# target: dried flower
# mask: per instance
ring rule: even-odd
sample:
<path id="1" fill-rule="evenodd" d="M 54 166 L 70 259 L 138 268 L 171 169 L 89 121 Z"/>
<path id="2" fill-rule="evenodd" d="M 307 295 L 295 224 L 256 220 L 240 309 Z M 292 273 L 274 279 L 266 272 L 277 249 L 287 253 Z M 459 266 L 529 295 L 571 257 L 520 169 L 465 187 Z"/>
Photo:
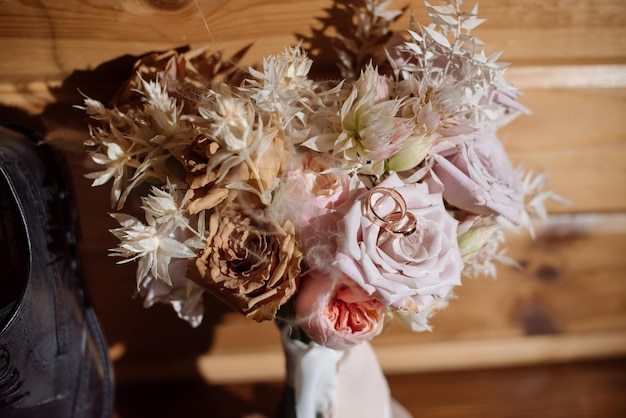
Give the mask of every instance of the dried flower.
<path id="1" fill-rule="evenodd" d="M 206 104 L 199 107 L 198 111 L 201 116 L 208 121 L 207 127 L 203 131 L 207 137 L 213 139 L 227 152 L 238 152 L 248 148 L 254 139 L 253 132 L 255 120 L 255 113 L 251 102 L 232 96 L 228 91 L 224 93 L 211 92 Z M 201 128 L 204 125 L 198 124 Z"/>
<path id="2" fill-rule="evenodd" d="M 204 297 L 204 289 L 200 286 L 187 278 L 187 272 L 188 264 L 187 260 L 177 259 L 170 263 L 169 268 L 172 284 L 168 284 L 149 275 L 144 279 L 140 285 L 140 294 L 144 299 L 144 308 L 152 307 L 155 303 L 170 304 L 180 318 L 183 319 L 195 327 L 199 326 L 203 318 L 204 310 L 203 295 Z"/>
<path id="3" fill-rule="evenodd" d="M 118 247 L 111 250 L 113 255 L 126 258 L 121 263 L 138 260 L 137 279 L 137 288 L 149 273 L 155 278 L 161 280 L 170 285 L 172 284 L 169 272 L 169 265 L 172 258 L 193 258 L 196 254 L 188 247 L 171 236 L 174 231 L 169 224 L 157 225 L 146 225 L 133 216 L 119 213 L 110 215 L 120 223 L 121 227 L 110 231 L 121 241 Z"/>
<path id="4" fill-rule="evenodd" d="M 197 282 L 228 302 L 247 316 L 258 321 L 273 319 L 277 310 L 296 292 L 296 278 L 300 271 L 300 261 L 302 256 L 295 240 L 293 224 L 287 222 L 282 225 L 266 221 L 258 217 L 253 218 L 241 212 L 222 214 L 215 212 L 210 217 L 206 248 L 195 262 L 198 272 Z"/>

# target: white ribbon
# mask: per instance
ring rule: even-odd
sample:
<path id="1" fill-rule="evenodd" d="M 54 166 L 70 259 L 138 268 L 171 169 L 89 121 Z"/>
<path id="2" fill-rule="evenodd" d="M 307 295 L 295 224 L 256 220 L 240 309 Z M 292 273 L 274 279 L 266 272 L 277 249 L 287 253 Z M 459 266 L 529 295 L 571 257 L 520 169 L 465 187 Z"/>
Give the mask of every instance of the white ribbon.
<path id="1" fill-rule="evenodd" d="M 281 335 L 287 362 L 287 384 L 294 388 L 296 417 L 301 418 L 315 418 L 319 416 L 326 418 L 411 418 L 410 414 L 391 399 L 389 388 L 374 351 L 369 343 L 362 343 L 345 351 L 329 349 L 314 343 L 308 344 L 290 338 L 284 329 Z"/>
<path id="2" fill-rule="evenodd" d="M 327 348 L 314 343 L 308 344 L 290 338 L 287 332 L 283 331 L 281 336 L 286 355 L 287 367 L 287 384 L 294 388 L 295 392 L 296 416 L 300 418 L 316 418 L 317 413 L 321 413 L 325 417 L 330 417 L 329 412 L 333 401 L 337 396 L 338 383 L 337 368 L 337 362 L 344 352 Z"/>

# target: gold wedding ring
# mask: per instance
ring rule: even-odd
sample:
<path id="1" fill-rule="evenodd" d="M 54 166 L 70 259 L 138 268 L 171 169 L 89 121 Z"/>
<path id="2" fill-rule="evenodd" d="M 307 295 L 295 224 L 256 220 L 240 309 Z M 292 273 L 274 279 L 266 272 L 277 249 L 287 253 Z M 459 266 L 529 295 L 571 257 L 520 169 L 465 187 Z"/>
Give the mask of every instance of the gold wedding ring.
<path id="1" fill-rule="evenodd" d="M 371 190 L 368 194 L 367 198 L 366 217 L 373 223 L 388 232 L 395 235 L 402 236 L 408 236 L 415 232 L 417 228 L 417 219 L 412 213 L 408 212 L 405 200 L 397 190 L 384 187 L 379 187 Z M 385 198 L 389 198 L 393 201 L 394 205 L 391 211 L 386 214 L 381 215 L 377 210 Z"/>

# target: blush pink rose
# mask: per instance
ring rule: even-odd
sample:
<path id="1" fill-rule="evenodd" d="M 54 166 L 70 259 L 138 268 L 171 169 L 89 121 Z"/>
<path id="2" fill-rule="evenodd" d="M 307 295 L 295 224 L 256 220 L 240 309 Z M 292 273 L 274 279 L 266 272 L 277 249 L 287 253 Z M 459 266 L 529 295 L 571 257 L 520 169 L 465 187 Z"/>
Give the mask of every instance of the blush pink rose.
<path id="1" fill-rule="evenodd" d="M 304 151 L 296 154 L 288 161 L 288 166 L 282 177 L 283 182 L 281 199 L 286 202 L 283 206 L 291 208 L 289 216 L 298 226 L 314 223 L 316 217 L 331 211 L 347 200 L 350 190 L 350 178 L 344 173 L 339 172 L 342 163 L 336 159 L 325 154 L 312 151 Z"/>
<path id="2" fill-rule="evenodd" d="M 382 303 L 368 294 L 355 283 L 347 277 L 341 276 L 338 280 L 324 272 L 318 270 L 311 272 L 302 279 L 296 298 L 296 317 L 302 321 L 300 325 L 309 337 L 319 344 L 332 349 L 346 349 L 365 341 L 370 340 L 381 332 L 383 326 L 386 306 Z"/>
<path id="3" fill-rule="evenodd" d="M 443 185 L 443 197 L 449 203 L 459 208 L 475 214 L 490 215 L 499 215 L 518 225 L 522 220 L 524 192 L 521 181 L 511 164 L 501 142 L 496 136 L 495 127 L 486 127 L 474 135 L 474 139 L 456 146 L 445 142 L 435 145 L 432 150 L 431 160 L 432 170 Z"/>
<path id="4" fill-rule="evenodd" d="M 456 237 L 457 221 L 446 212 L 441 194 L 430 192 L 426 184 L 415 184 L 405 185 L 395 174 L 380 184 L 380 188 L 391 188 L 398 192 L 406 203 L 407 211 L 411 213 L 417 221 L 415 232 L 407 236 L 396 236 L 372 222 L 366 214 L 368 192 L 358 197 L 338 224 L 339 236 L 334 264 L 346 275 L 356 282 L 369 294 L 400 311 L 415 312 L 426 309 L 438 299 L 446 297 L 454 286 L 460 285 L 460 277 L 463 265 Z"/>
<path id="5" fill-rule="evenodd" d="M 337 216 L 335 212 L 349 197 L 352 192 L 351 180 L 349 176 L 339 170 L 340 162 L 334 158 L 324 154 L 312 151 L 303 151 L 292 156 L 288 162 L 288 166 L 281 178 L 281 186 L 272 204 L 272 211 L 280 219 L 290 219 L 296 227 L 298 242 L 303 251 L 306 263 L 312 268 L 316 268 L 329 265 L 334 256 L 335 248 L 334 240 L 328 238 L 336 233 Z"/>

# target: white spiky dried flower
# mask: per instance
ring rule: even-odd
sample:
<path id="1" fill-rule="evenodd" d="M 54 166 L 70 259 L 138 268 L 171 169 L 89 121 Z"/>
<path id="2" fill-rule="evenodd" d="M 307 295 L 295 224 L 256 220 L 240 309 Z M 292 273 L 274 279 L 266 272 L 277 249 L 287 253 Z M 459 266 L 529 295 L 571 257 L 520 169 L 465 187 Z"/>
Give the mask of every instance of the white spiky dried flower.
<path id="1" fill-rule="evenodd" d="M 315 92 L 316 84 L 308 76 L 312 63 L 305 52 L 298 46 L 290 48 L 286 48 L 282 53 L 269 56 L 263 60 L 263 71 L 258 71 L 253 68 L 248 69 L 253 78 L 247 80 L 241 91 L 247 93 L 257 109 L 276 121 L 289 135 L 297 135 L 298 131 L 304 129 L 305 114 L 310 112 L 313 103 L 318 101 Z"/>
<path id="2" fill-rule="evenodd" d="M 218 91 L 212 90 L 208 92 L 206 101 L 198 109 L 198 113 L 205 121 L 195 119 L 197 127 L 210 138 L 215 140 L 226 152 L 238 152 L 247 149 L 254 138 L 253 133 L 256 115 L 251 101 L 234 95 L 225 85 Z"/>
<path id="3" fill-rule="evenodd" d="M 172 258 L 180 259 L 192 258 L 196 256 L 194 249 L 202 248 L 202 233 L 194 230 L 189 223 L 189 218 L 184 206 L 188 194 L 183 195 L 169 181 L 164 190 L 153 186 L 151 195 L 141 198 L 147 224 L 145 224 L 133 216 L 121 213 L 110 214 L 121 225 L 111 231 L 120 241 L 119 246 L 111 250 L 112 255 L 126 258 L 121 263 L 138 260 L 137 279 L 137 287 L 149 275 L 171 285 L 172 281 L 170 276 L 169 267 Z M 192 237 L 182 243 L 179 237 L 185 237 L 192 232 Z"/>

